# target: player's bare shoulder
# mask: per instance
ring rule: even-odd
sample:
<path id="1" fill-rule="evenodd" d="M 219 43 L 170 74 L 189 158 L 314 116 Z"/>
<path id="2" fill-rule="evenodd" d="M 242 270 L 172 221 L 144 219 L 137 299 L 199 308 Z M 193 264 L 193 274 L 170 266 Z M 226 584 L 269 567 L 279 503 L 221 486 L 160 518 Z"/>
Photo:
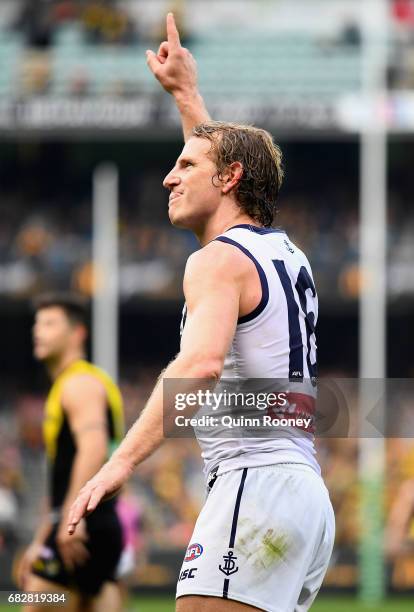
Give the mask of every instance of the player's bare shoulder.
<path id="1" fill-rule="evenodd" d="M 76 373 L 66 379 L 62 388 L 62 404 L 66 410 L 76 409 L 77 406 L 85 405 L 85 403 L 93 399 L 95 401 L 104 401 L 106 396 L 105 388 L 102 382 L 96 377 L 88 373 Z"/>
<path id="2" fill-rule="evenodd" d="M 213 240 L 204 247 L 192 254 L 187 261 L 184 277 L 184 291 L 188 283 L 200 282 L 217 281 L 221 282 L 225 281 L 238 283 L 243 281 L 249 274 L 255 273 L 254 265 L 237 247 L 221 242 L 217 240 Z"/>

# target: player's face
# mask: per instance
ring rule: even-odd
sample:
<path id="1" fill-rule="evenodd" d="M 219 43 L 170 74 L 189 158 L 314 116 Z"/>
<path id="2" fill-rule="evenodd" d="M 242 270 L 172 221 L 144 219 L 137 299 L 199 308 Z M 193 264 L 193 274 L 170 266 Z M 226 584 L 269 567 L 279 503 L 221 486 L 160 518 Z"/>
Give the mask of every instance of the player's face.
<path id="1" fill-rule="evenodd" d="M 211 148 L 211 142 L 201 138 L 193 137 L 187 141 L 174 167 L 164 180 L 163 185 L 170 190 L 169 205 L 169 217 L 172 224 L 179 227 L 196 231 L 202 227 L 210 216 L 215 213 L 220 203 L 221 190 L 217 180 L 213 180 L 217 173 L 216 166 L 208 155 Z"/>
<path id="2" fill-rule="evenodd" d="M 50 306 L 39 310 L 36 314 L 33 329 L 34 357 L 41 361 L 47 361 L 51 359 L 59 358 L 69 347 L 72 347 L 75 340 L 76 328 L 69 320 L 63 309 L 57 306 Z"/>

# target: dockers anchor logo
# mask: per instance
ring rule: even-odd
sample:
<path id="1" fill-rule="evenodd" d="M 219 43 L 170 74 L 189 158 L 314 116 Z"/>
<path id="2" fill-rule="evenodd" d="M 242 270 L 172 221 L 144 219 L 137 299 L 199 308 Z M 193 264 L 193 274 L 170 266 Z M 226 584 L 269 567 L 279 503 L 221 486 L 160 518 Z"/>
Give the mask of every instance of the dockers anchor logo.
<path id="1" fill-rule="evenodd" d="M 237 557 L 234 556 L 234 552 L 231 550 L 229 550 L 227 555 L 223 555 L 224 565 L 219 565 L 219 570 L 227 576 L 229 576 L 237 572 L 239 568 L 236 564 Z"/>

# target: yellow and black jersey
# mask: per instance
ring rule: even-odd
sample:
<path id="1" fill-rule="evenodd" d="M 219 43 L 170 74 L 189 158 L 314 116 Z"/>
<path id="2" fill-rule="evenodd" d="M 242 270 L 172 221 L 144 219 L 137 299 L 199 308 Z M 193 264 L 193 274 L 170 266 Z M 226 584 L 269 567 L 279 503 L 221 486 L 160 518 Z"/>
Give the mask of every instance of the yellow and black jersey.
<path id="1" fill-rule="evenodd" d="M 76 451 L 75 441 L 61 400 L 64 384 L 72 375 L 87 374 L 93 376 L 101 382 L 106 390 L 107 400 L 108 455 L 109 457 L 122 439 L 124 432 L 124 422 L 122 396 L 117 386 L 112 380 L 109 375 L 95 365 L 83 360 L 79 360 L 67 367 L 57 378 L 51 388 L 45 406 L 45 416 L 43 428 L 44 438 L 50 471 L 50 501 L 52 508 L 57 509 L 62 506 L 69 485 L 73 461 Z M 83 408 L 88 411 L 88 405 Z"/>

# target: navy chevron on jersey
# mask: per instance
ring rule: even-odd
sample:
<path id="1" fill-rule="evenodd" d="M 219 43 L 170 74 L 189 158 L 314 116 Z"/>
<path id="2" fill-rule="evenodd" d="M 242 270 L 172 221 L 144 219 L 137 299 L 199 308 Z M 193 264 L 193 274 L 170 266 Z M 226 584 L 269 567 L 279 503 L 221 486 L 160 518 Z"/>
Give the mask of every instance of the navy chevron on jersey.
<path id="1" fill-rule="evenodd" d="M 261 301 L 252 312 L 239 318 L 235 334 L 225 360 L 221 379 L 214 392 L 229 391 L 229 381 L 233 381 L 235 391 L 238 381 L 257 379 L 270 379 L 288 382 L 289 391 L 295 396 L 305 398 L 304 402 L 312 411 L 315 405 L 317 368 L 315 328 L 318 316 L 318 299 L 309 262 L 303 252 L 291 242 L 283 230 L 258 227 L 242 223 L 230 229 L 215 239 L 239 249 L 254 263 L 260 279 L 262 291 Z M 207 474 L 218 467 L 218 474 L 234 469 L 279 463 L 292 462 L 306 463 L 320 474 L 320 469 L 315 457 L 313 432 L 298 432 L 297 428 L 287 428 L 276 438 L 251 438 L 242 436 L 229 438 L 222 436 L 206 437 L 206 431 L 195 431 L 201 448 Z M 185 325 L 186 309 L 184 305 L 181 328 Z"/>

